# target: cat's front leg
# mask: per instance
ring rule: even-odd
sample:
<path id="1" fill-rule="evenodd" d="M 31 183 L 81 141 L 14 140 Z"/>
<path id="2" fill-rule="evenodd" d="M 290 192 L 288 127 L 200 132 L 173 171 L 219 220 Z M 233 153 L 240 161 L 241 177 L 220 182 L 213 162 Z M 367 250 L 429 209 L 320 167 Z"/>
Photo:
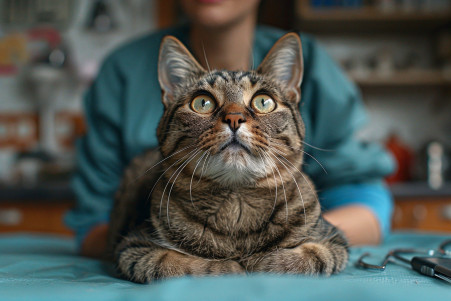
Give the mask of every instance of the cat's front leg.
<path id="1" fill-rule="evenodd" d="M 296 274 L 317 275 L 321 274 L 328 275 L 338 272 L 344 269 L 346 265 L 348 257 L 348 253 L 345 246 L 333 244 L 312 242 L 306 242 L 294 248 L 286 249 L 278 249 L 272 252 L 255 254 L 249 258 L 242 262 L 248 272 L 260 272 L 281 273 Z"/>
<path id="2" fill-rule="evenodd" d="M 125 237 L 121 243 L 116 248 L 116 255 L 117 269 L 121 276 L 129 280 L 140 283 L 147 283 L 155 280 L 174 277 L 180 277 L 186 275 L 195 275 L 199 276 L 208 275 L 233 274 L 244 274 L 245 270 L 238 262 L 230 260 L 212 260 L 185 254 L 176 251 L 163 248 L 143 239 L 137 239 L 137 237 Z"/>

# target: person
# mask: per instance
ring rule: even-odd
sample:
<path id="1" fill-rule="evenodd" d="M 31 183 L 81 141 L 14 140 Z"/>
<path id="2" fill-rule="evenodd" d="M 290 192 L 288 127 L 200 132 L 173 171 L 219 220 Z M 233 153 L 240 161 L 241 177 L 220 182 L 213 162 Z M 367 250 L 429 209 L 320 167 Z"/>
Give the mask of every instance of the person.
<path id="1" fill-rule="evenodd" d="M 165 35 L 173 35 L 183 42 L 205 68 L 236 70 L 246 70 L 257 67 L 271 47 L 284 32 L 277 29 L 257 25 L 257 13 L 260 0 L 181 0 L 181 5 L 189 20 L 187 25 L 158 31 L 125 45 L 114 52 L 105 60 L 97 78 L 86 94 L 84 102 L 88 132 L 78 143 L 78 169 L 72 183 L 77 197 L 77 205 L 66 217 L 67 224 L 75 231 L 81 254 L 100 258 L 105 251 L 110 209 L 124 169 L 133 157 L 152 147 L 157 147 L 156 129 L 163 110 L 157 72 L 157 63 L 160 42 Z M 381 179 L 393 171 L 393 160 L 379 145 L 363 143 L 355 139 L 354 134 L 366 121 L 365 112 L 358 91 L 321 47 L 308 35 L 300 34 L 303 47 L 304 71 L 300 109 L 306 128 L 306 152 L 304 170 L 314 181 L 318 191 L 325 218 L 344 232 L 352 245 L 378 243 L 389 231 L 393 199 Z"/>

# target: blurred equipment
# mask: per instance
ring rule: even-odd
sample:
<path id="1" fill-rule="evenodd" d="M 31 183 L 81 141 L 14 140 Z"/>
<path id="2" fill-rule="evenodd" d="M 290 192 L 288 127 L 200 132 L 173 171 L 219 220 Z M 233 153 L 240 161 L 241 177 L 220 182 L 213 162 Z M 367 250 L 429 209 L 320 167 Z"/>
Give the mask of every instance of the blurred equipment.
<path id="1" fill-rule="evenodd" d="M 4 0 L 0 2 L 0 22 L 4 27 L 11 28 L 28 28 L 40 24 L 44 24 L 51 25 L 59 29 L 64 29 L 69 25 L 75 0 Z"/>
<path id="2" fill-rule="evenodd" d="M 392 134 L 386 143 L 386 147 L 392 154 L 395 157 L 398 167 L 396 172 L 388 177 L 386 179 L 388 183 L 405 182 L 411 180 L 411 169 L 413 161 L 413 152 L 408 146 L 404 145 L 398 136 L 394 134 Z"/>
<path id="3" fill-rule="evenodd" d="M 385 271 L 386 265 L 390 262 L 397 263 L 394 259 L 404 263 L 410 264 L 412 269 L 419 273 L 430 277 L 434 277 L 445 281 L 451 284 L 451 251 L 446 249 L 447 247 L 451 245 L 451 240 L 446 240 L 439 245 L 438 249 L 433 249 L 427 250 L 412 248 L 414 249 L 394 249 L 388 252 L 381 265 L 377 265 L 366 263 L 363 259 L 371 254 L 365 252 L 357 261 L 356 266 L 360 268 Z M 422 255 L 421 257 L 415 256 L 409 259 L 404 257 L 407 254 Z"/>
<path id="4" fill-rule="evenodd" d="M 52 156 L 56 155 L 59 151 L 55 133 L 55 117 L 56 109 L 55 104 L 58 98 L 58 95 L 69 81 L 67 52 L 62 44 L 59 32 L 51 28 L 39 28 L 31 31 L 30 35 L 36 40 L 40 39 L 46 42 L 46 46 L 42 49 L 33 55 L 33 59 L 24 75 L 27 87 L 34 102 L 36 103 L 39 114 L 39 142 L 40 150 L 48 155 Z"/>
<path id="5" fill-rule="evenodd" d="M 449 152 L 445 144 L 440 141 L 436 140 L 432 140 L 424 145 L 420 150 L 418 160 L 416 173 L 418 178 L 422 180 L 427 182 L 428 186 L 432 189 L 437 190 L 442 189 L 448 179 L 448 175 L 451 169 L 450 162 Z"/>
<path id="6" fill-rule="evenodd" d="M 108 1 L 102 0 L 97 0 L 93 5 L 91 13 L 87 25 L 88 29 L 100 33 L 105 33 L 113 30 L 116 25 L 113 19 L 110 7 L 107 2 Z"/>
<path id="7" fill-rule="evenodd" d="M 16 158 L 16 154 L 13 150 L 5 149 L 0 149 L 0 182 L 3 183 L 11 183 L 14 181 L 13 172 L 14 165 Z"/>
<path id="8" fill-rule="evenodd" d="M 0 38 L 0 76 L 10 76 L 16 74 L 18 69 L 19 65 L 24 63 L 28 58 L 27 43 L 25 35 L 15 33 Z"/>
<path id="9" fill-rule="evenodd" d="M 443 144 L 437 141 L 433 141 L 427 145 L 426 149 L 427 165 L 427 181 L 430 187 L 434 189 L 438 189 L 442 187 L 445 181 L 445 176 L 446 172 L 449 167 L 449 163 L 448 158 L 446 155 L 445 148 Z"/>

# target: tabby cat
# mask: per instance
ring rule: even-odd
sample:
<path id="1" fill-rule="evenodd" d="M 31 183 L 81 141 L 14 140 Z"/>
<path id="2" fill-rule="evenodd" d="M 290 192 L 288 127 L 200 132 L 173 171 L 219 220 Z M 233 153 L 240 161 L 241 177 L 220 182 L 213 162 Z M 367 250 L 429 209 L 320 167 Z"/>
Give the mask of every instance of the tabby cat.
<path id="1" fill-rule="evenodd" d="M 346 266 L 348 255 L 347 242 L 340 232 L 321 217 L 320 206 L 312 182 L 301 170 L 305 129 L 298 109 L 303 68 L 301 42 L 298 35 L 289 32 L 275 44 L 256 71 L 205 71 L 176 37 L 166 36 L 161 44 L 158 71 L 165 110 L 157 131 L 160 148 L 149 151 L 133 160 L 126 172 L 117 194 L 111 218 L 109 245 L 121 276 L 134 282 L 145 283 L 158 279 L 188 275 L 215 275 L 229 273 L 263 272 L 301 274 L 330 274 L 341 271 Z"/>

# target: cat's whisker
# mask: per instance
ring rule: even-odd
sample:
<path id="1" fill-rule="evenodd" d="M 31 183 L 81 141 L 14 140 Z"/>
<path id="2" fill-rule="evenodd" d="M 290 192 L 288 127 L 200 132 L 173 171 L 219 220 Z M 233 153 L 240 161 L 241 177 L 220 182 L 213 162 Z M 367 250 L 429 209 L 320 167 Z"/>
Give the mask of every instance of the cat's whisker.
<path id="1" fill-rule="evenodd" d="M 293 174 L 283 162 L 273 153 L 271 153 L 285 168 L 290 174 L 296 186 L 301 198 L 303 208 L 304 220 L 304 224 L 306 224 L 307 223 L 305 207 L 305 203 L 303 197 L 303 196 L 299 187 L 296 179 Z"/>
<path id="2" fill-rule="evenodd" d="M 274 179 L 275 191 L 275 197 L 273 207 L 271 213 L 270 213 L 268 218 L 270 218 L 272 215 L 275 209 L 277 201 L 278 192 L 278 188 L 277 181 L 275 176 L 275 172 L 271 164 L 269 164 L 270 168 L 271 168 Z M 263 151 L 262 153 L 265 157 L 271 161 Z"/>
<path id="3" fill-rule="evenodd" d="M 286 147 L 292 149 L 294 151 L 300 151 L 303 149 L 301 148 L 297 148 L 283 144 L 275 142 L 275 141 L 279 141 L 271 138 L 268 138 L 268 141 L 269 139 L 272 145 L 277 145 L 282 147 Z M 281 151 L 280 149 L 279 151 Z"/>
<path id="4" fill-rule="evenodd" d="M 167 168 L 159 177 L 153 186 L 151 190 L 148 195 L 147 199 L 149 200 L 149 199 L 153 192 L 156 186 L 160 180 L 168 170 L 188 156 L 189 156 L 197 150 L 198 149 L 195 149 L 193 150 L 181 158 L 176 161 Z M 160 204 L 160 209 L 159 216 L 161 216 L 161 201 Z"/>
<path id="5" fill-rule="evenodd" d="M 161 218 L 161 212 L 164 195 L 167 188 L 170 183 L 171 180 L 174 176 L 184 165 L 184 163 L 185 163 L 194 156 L 196 155 L 199 150 L 200 149 L 196 149 L 196 151 L 191 155 L 181 164 L 177 168 L 172 174 L 170 178 L 168 179 L 166 184 L 163 190 L 162 195 L 160 201 L 160 213 L 159 218 Z M 170 227 L 169 218 L 169 214 L 167 213 L 168 217 L 168 227 Z M 167 206 L 167 210 L 168 212 L 168 208 Z"/>
<path id="6" fill-rule="evenodd" d="M 202 46 L 204 57 L 208 70 L 209 73 L 211 73 L 211 71 L 208 61 L 206 54 L 206 53 L 203 41 L 202 42 Z"/>
<path id="7" fill-rule="evenodd" d="M 253 50 L 253 46 L 251 42 L 250 45 L 250 55 L 252 60 L 252 64 L 251 71 L 254 70 L 255 70 L 255 60 Z"/>
<path id="8" fill-rule="evenodd" d="M 317 162 L 326 174 L 328 174 L 327 170 L 324 167 L 314 156 L 303 150 L 300 151 L 304 153 L 307 155 Z"/>
<path id="9" fill-rule="evenodd" d="M 269 138 L 268 140 L 271 142 L 269 147 L 276 149 L 281 153 L 286 156 L 289 155 L 284 152 L 284 151 L 280 149 L 275 147 L 276 146 L 280 146 L 281 148 L 286 147 L 292 149 L 294 151 L 300 151 L 303 149 L 301 148 L 296 148 L 283 144 L 275 142 L 274 139 Z"/>
<path id="10" fill-rule="evenodd" d="M 192 186 L 193 180 L 195 173 L 196 170 L 203 157 L 207 154 L 207 150 L 206 152 L 205 150 L 201 157 L 197 160 L 195 167 L 193 171 L 193 173 L 191 177 L 190 184 L 190 199 L 193 206 L 194 207 L 195 207 L 193 202 L 192 193 Z"/>
<path id="11" fill-rule="evenodd" d="M 210 151 L 208 151 L 207 155 L 204 160 L 202 167 L 201 173 L 197 183 L 198 184 L 201 180 L 204 174 L 204 172 L 205 164 L 210 154 Z"/>
<path id="12" fill-rule="evenodd" d="M 177 154 L 189 148 L 194 147 L 196 143 L 190 145 L 185 147 L 169 156 L 161 160 L 149 168 L 141 175 L 136 178 L 135 181 L 146 174 L 152 169 L 163 162 Z"/>
<path id="13" fill-rule="evenodd" d="M 200 149 L 196 152 L 188 159 L 181 165 L 181 170 L 179 166 L 179 168 L 180 170 L 173 181 L 168 194 L 167 203 L 166 210 L 167 208 L 167 215 L 168 225 L 170 228 L 169 215 L 169 210 L 170 196 L 173 188 L 175 184 L 177 179 L 185 167 L 203 150 Z M 168 182 L 168 184 L 170 180 L 169 178 Z M 171 177 L 172 179 L 172 176 Z M 164 196 L 164 193 L 163 194 Z"/>
<path id="14" fill-rule="evenodd" d="M 328 152 L 332 152 L 336 150 L 331 149 L 325 149 L 314 146 L 304 141 L 302 141 L 300 142 L 314 149 L 321 151 Z"/>
<path id="15" fill-rule="evenodd" d="M 180 162 L 185 158 L 194 152 L 196 150 L 193 150 L 186 154 L 181 158 L 177 160 L 166 169 L 159 177 L 153 186 L 151 190 L 148 195 L 148 199 L 154 190 L 159 181 L 167 171 L 171 168 L 176 164 Z M 168 159 L 167 157 L 165 160 Z M 159 164 L 158 162 L 157 164 Z"/>
<path id="16" fill-rule="evenodd" d="M 316 195 L 316 194 L 312 186 L 308 180 L 306 178 L 303 172 L 302 172 L 290 161 L 285 157 L 279 153 L 276 152 L 278 151 L 273 148 L 272 149 L 271 147 L 272 151 L 274 151 L 284 160 L 298 172 L 300 173 L 304 180 L 307 184 L 308 185 L 311 192 Z"/>
<path id="17" fill-rule="evenodd" d="M 317 147 L 308 143 L 304 141 L 300 141 L 301 143 L 306 145 L 314 149 L 326 152 L 333 152 L 336 150 L 330 149 L 325 149 Z M 299 148 L 295 148 L 290 146 L 277 143 L 273 142 L 279 140 L 276 138 L 267 137 L 271 140 L 272 143 L 281 145 L 287 147 L 288 147 L 294 150 L 300 150 Z"/>
<path id="18" fill-rule="evenodd" d="M 257 152 L 259 155 L 261 159 L 264 169 L 265 176 L 267 181 L 268 187 L 269 189 L 271 186 L 269 182 L 268 176 L 266 168 L 266 164 L 260 152 Z M 271 194 L 272 194 L 272 190 L 270 189 Z"/>
<path id="19" fill-rule="evenodd" d="M 286 213 L 286 222 L 288 222 L 288 204 L 287 200 L 285 187 L 282 175 L 281 174 L 279 169 L 273 160 L 266 154 L 266 155 L 271 161 L 274 166 L 274 167 L 278 174 L 281 181 L 282 186 L 283 190 L 285 203 Z"/>
<path id="20" fill-rule="evenodd" d="M 209 156 L 208 160 L 206 164 L 205 170 L 208 171 L 210 163 L 212 159 L 212 156 Z M 211 155 L 211 152 L 210 153 Z"/>
<path id="21" fill-rule="evenodd" d="M 314 156 L 303 150 L 301 150 L 301 152 L 307 155 L 317 162 L 317 163 L 322 169 L 326 174 L 328 174 L 327 170 L 324 167 Z"/>
<path id="22" fill-rule="evenodd" d="M 285 157 L 287 155 L 281 152 L 277 149 L 273 147 L 269 147 L 270 151 L 276 152 L 278 156 L 279 155 L 282 158 L 287 162 L 300 173 L 302 173 L 294 164 Z"/>
<path id="23" fill-rule="evenodd" d="M 310 157 L 317 162 L 317 163 L 323 170 L 326 174 L 328 174 L 327 170 L 324 167 L 315 157 L 302 149 L 297 149 L 290 146 L 284 145 L 271 141 L 272 145 L 273 144 L 284 146 L 292 149 L 296 151 L 300 151 L 304 153 Z M 270 140 L 272 140 L 271 138 Z"/>

